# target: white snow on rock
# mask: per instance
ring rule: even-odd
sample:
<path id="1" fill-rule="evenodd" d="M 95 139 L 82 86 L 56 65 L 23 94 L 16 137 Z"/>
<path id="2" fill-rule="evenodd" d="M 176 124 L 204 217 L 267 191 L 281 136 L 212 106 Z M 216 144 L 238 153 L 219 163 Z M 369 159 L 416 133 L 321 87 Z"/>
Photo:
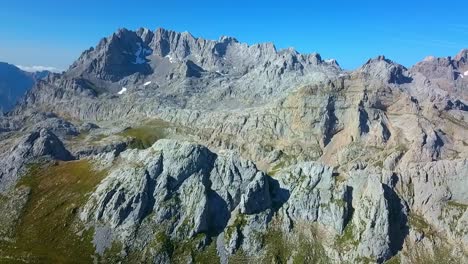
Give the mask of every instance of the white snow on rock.
<path id="1" fill-rule="evenodd" d="M 170 63 L 174 63 L 174 59 L 169 55 L 166 55 L 165 58 L 168 58 Z"/>
<path id="2" fill-rule="evenodd" d="M 122 87 L 122 89 L 117 93 L 120 95 L 121 95 L 127 91 L 127 88 L 126 87 Z"/>
<path id="3" fill-rule="evenodd" d="M 138 42 L 137 44 L 138 48 L 138 49 L 135 53 L 136 58 L 134 63 L 132 64 L 142 64 L 146 63 L 146 61 L 145 57 L 151 54 L 153 52 L 149 49 L 146 49 L 142 47 L 142 44 Z"/>
<path id="4" fill-rule="evenodd" d="M 149 81 L 147 82 L 146 82 L 142 85 L 147 86 L 153 82 Z"/>

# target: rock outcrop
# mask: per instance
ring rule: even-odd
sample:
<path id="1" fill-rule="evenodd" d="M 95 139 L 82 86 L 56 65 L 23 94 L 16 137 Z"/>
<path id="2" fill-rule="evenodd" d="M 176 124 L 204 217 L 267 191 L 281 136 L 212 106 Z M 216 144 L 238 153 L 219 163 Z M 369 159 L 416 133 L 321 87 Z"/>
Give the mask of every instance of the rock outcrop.
<path id="1" fill-rule="evenodd" d="M 0 192 L 3 192 L 15 184 L 24 171 L 22 171 L 29 162 L 36 162 L 40 159 L 45 160 L 71 160 L 73 157 L 64 146 L 60 139 L 53 133 L 45 129 L 30 133 L 16 142 L 14 147 L 10 150 L 1 154 L 0 159 L 1 164 L 0 167 Z"/>
<path id="2" fill-rule="evenodd" d="M 155 231 L 167 233 L 171 238 L 183 240 L 204 233 L 212 236 L 222 232 L 235 210 L 240 214 L 251 215 L 261 213 L 271 208 L 271 201 L 269 184 L 266 174 L 257 170 L 253 163 L 241 159 L 233 153 L 216 154 L 201 146 L 177 141 L 160 140 L 147 150 L 129 150 L 122 153 L 116 161 L 120 164 L 112 170 L 107 178 L 100 184 L 81 214 L 82 219 L 99 227 L 96 232 L 110 229 L 113 238 L 127 244 L 145 219 L 158 225 L 152 227 Z M 95 240 L 97 249 L 103 248 L 103 241 Z M 94 237 L 100 237 L 97 232 Z"/>

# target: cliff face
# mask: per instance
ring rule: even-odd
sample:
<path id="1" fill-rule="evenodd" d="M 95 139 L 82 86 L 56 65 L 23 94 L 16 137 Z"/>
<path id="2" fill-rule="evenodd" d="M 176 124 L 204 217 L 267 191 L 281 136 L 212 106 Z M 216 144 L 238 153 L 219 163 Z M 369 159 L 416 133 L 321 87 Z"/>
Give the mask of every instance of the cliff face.
<path id="1" fill-rule="evenodd" d="M 123 28 L 88 50 L 63 74 L 53 74 L 38 82 L 14 111 L 0 120 L 0 150 L 11 155 L 0 156 L 3 167 L 0 171 L 0 206 L 19 205 L 18 210 L 1 220 L 8 227 L 17 226 L 16 232 L 2 231 L 3 255 L 18 259 L 26 253 L 34 261 L 35 253 L 47 251 L 50 262 L 60 253 L 52 249 L 55 242 L 71 245 L 103 262 L 128 261 L 161 263 L 219 261 L 223 263 L 240 261 L 342 263 L 381 263 L 389 260 L 407 263 L 428 263 L 431 259 L 464 263 L 467 259 L 468 158 L 467 53 L 464 49 L 453 58 L 429 58 L 408 69 L 382 56 L 370 60 L 354 71 L 343 71 L 334 60 L 324 60 L 317 54 L 303 55 L 291 49 L 278 50 L 271 44 L 246 45 L 229 36 L 213 41 L 163 29 L 130 31 Z M 67 234 L 66 238 L 18 252 L 22 235 L 42 231 L 23 225 L 32 214 L 28 204 L 36 204 Z M 61 195 L 65 216 L 54 218 L 47 194 L 56 190 L 48 182 L 62 184 L 66 179 L 49 176 L 81 162 L 90 163 L 86 171 L 68 176 L 78 180 L 69 195 L 81 198 L 73 201 Z M 39 162 L 43 172 L 35 178 L 28 164 Z"/>

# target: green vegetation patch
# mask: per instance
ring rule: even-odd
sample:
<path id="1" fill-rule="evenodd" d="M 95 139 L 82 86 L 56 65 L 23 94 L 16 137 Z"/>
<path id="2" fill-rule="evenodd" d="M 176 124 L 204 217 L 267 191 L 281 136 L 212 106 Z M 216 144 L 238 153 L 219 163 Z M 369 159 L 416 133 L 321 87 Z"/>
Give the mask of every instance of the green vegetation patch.
<path id="1" fill-rule="evenodd" d="M 311 237 L 304 235 L 303 230 L 295 230 L 294 235 L 288 236 L 278 229 L 272 228 L 263 236 L 263 241 L 266 251 L 265 258 L 263 259 L 263 263 L 291 263 L 287 261 L 291 260 L 295 263 L 330 263 L 330 262 L 320 241 L 316 235 L 312 235 Z M 316 232 L 311 228 L 312 233 Z"/>
<path id="2" fill-rule="evenodd" d="M 451 246 L 450 246 L 444 241 L 439 241 L 441 243 L 433 248 L 433 253 L 423 247 L 415 246 L 411 247 L 409 251 L 403 254 L 408 258 L 407 262 L 413 264 L 425 264 L 458 263 L 464 263 L 456 256 L 452 252 Z"/>
<path id="3" fill-rule="evenodd" d="M 158 140 L 166 137 L 167 135 L 166 129 L 170 128 L 170 124 L 164 121 L 160 120 L 155 120 L 148 122 L 141 126 L 126 129 L 118 134 L 125 137 L 130 137 L 134 139 L 129 147 L 131 148 L 144 149 L 149 147 L 153 145 Z"/>
<path id="4" fill-rule="evenodd" d="M 385 264 L 401 264 L 401 258 L 399 254 L 396 255 L 386 261 Z"/>
<path id="5" fill-rule="evenodd" d="M 241 214 L 239 213 L 234 221 L 234 223 L 226 228 L 225 235 L 225 236 L 229 241 L 234 233 L 234 232 L 238 232 L 238 230 L 244 227 L 247 223 L 247 221 L 244 214 Z"/>
<path id="6" fill-rule="evenodd" d="M 269 176 L 274 177 L 277 173 L 291 165 L 297 162 L 297 158 L 291 155 L 290 155 L 283 153 L 281 156 L 279 161 L 274 164 L 271 168 L 268 173 Z"/>
<path id="7" fill-rule="evenodd" d="M 355 239 L 354 233 L 356 228 L 354 224 L 350 222 L 346 226 L 343 232 L 343 235 L 337 237 L 335 241 L 335 246 L 340 249 L 344 249 L 349 250 L 353 248 L 357 248 L 358 244 L 359 246 L 359 241 Z"/>
<path id="8" fill-rule="evenodd" d="M 267 251 L 266 256 L 267 261 L 270 261 L 276 263 L 286 263 L 291 255 L 290 243 L 288 243 L 287 238 L 280 230 L 272 229 L 266 233 L 264 237 L 264 241 L 265 247 Z"/>
<path id="9" fill-rule="evenodd" d="M 277 163 L 271 168 L 271 169 L 268 173 L 269 176 L 273 177 L 280 171 L 284 168 L 286 163 L 284 162 L 286 161 L 281 161 Z"/>
<path id="10" fill-rule="evenodd" d="M 423 231 L 429 229 L 430 227 L 430 226 L 423 217 L 416 214 L 410 214 L 409 219 L 409 225 L 419 231 Z"/>
<path id="11" fill-rule="evenodd" d="M 53 165 L 40 166 L 36 165 L 29 167 L 29 173 L 19 182 L 18 187 L 26 186 L 32 190 L 15 229 L 14 240 L 8 242 L 0 241 L 0 262 L 10 263 L 14 260 L 20 260 L 33 263 L 92 263 L 92 259 L 95 249 L 91 242 L 93 234 L 91 229 L 85 231 L 77 219 L 78 208 L 86 202 L 89 195 L 105 175 L 104 171 L 94 171 L 91 164 L 86 160 L 63 162 Z"/>
<path id="12" fill-rule="evenodd" d="M 111 246 L 111 247 L 105 250 L 102 256 L 95 256 L 98 261 L 98 263 L 120 263 L 125 259 L 123 255 L 122 254 L 123 249 L 123 245 L 122 243 L 118 241 L 114 241 Z"/>
<path id="13" fill-rule="evenodd" d="M 408 220 L 409 226 L 419 232 L 421 232 L 425 234 L 425 235 L 429 237 L 433 237 L 437 235 L 435 229 L 421 216 L 410 212 Z"/>
<path id="14" fill-rule="evenodd" d="M 468 209 L 468 205 L 466 204 L 464 204 L 451 200 L 447 202 L 447 205 L 451 207 L 456 208 L 463 211 L 467 209 Z"/>
<path id="15" fill-rule="evenodd" d="M 189 239 L 180 240 L 171 238 L 166 232 L 161 230 L 156 233 L 153 239 L 148 246 L 142 249 L 135 249 L 131 250 L 126 258 L 120 259 L 120 263 L 154 263 L 154 255 L 156 255 L 173 263 L 186 263 L 190 262 L 195 263 L 206 263 L 215 264 L 220 263 L 220 261 L 216 251 L 216 243 L 204 234 L 200 233 Z"/>
<path id="16" fill-rule="evenodd" d="M 442 211 L 442 215 L 438 217 L 440 218 L 445 218 L 449 226 L 450 230 L 450 231 L 455 233 L 459 236 L 463 236 L 463 231 L 459 230 L 457 230 L 457 226 L 460 219 L 468 208 L 468 205 L 464 204 L 451 200 L 449 200 L 443 210 Z"/>

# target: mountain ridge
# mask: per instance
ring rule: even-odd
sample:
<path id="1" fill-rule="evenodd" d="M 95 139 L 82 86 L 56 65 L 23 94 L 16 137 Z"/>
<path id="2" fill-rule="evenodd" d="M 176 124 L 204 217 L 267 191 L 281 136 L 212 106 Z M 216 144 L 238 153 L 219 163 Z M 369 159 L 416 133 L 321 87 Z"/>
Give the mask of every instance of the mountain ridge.
<path id="1" fill-rule="evenodd" d="M 14 108 L 15 105 L 19 102 L 28 90 L 32 88 L 35 82 L 42 79 L 46 77 L 50 72 L 48 71 L 27 72 L 22 70 L 18 67 L 14 65 L 4 62 L 0 62 L 0 112 L 4 111 L 7 112 Z"/>
<path id="2" fill-rule="evenodd" d="M 409 69 L 380 55 L 370 59 L 357 69 L 345 72 L 335 61 L 324 60 L 317 54 L 303 55 L 292 49 L 276 50 L 273 44 L 247 45 L 229 37 L 207 40 L 172 31 L 139 29 L 135 31 L 121 29 L 87 50 L 63 74 L 51 74 L 33 87 L 15 109 L 0 119 L 0 208 L 15 208 L 0 216 L 0 255 L 34 261 L 43 256 L 49 263 L 81 255 L 84 261 L 170 263 L 244 262 L 385 263 L 436 263 L 447 261 L 464 263 L 468 258 L 468 177 L 468 106 L 467 49 L 463 50 L 453 58 L 428 58 Z"/>

